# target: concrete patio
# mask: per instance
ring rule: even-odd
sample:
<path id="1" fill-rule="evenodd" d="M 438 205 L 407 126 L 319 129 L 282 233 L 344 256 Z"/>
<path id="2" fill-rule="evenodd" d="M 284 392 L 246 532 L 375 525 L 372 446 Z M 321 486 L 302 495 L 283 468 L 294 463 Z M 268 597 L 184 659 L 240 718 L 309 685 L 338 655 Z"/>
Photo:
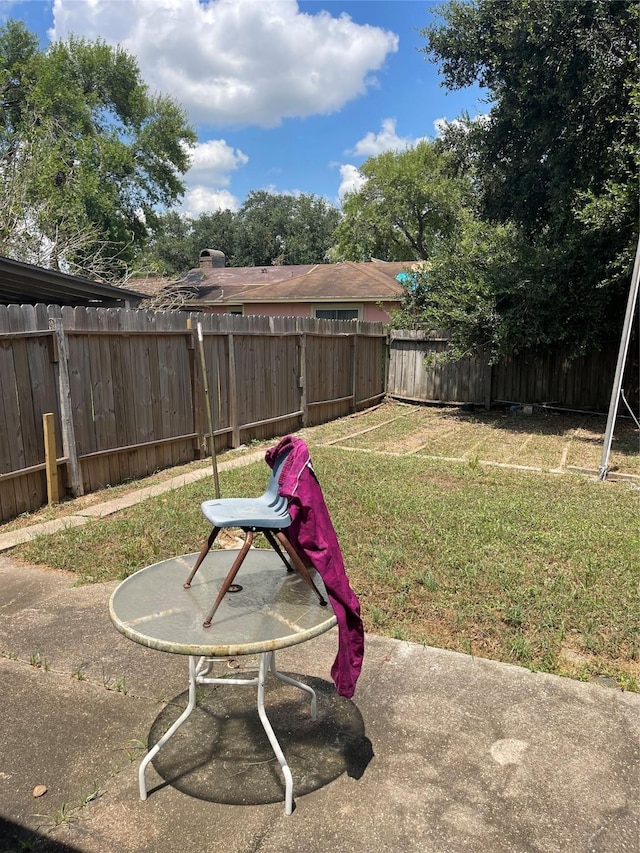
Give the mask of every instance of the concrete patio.
<path id="1" fill-rule="evenodd" d="M 186 658 L 143 649 L 120 635 L 110 622 L 107 603 L 116 583 L 74 587 L 75 576 L 16 563 L 8 556 L 0 556 L 0 672 L 4 705 L 0 755 L 0 851 L 37 850 L 84 853 L 166 851 L 243 853 L 428 851 L 454 853 L 461 851 L 591 851 L 637 853 L 640 837 L 640 697 L 596 684 L 582 683 L 469 656 L 368 635 L 364 667 L 353 702 L 337 696 L 328 673 L 338 643 L 335 630 L 304 645 L 278 652 L 279 667 L 312 683 L 319 695 L 318 722 L 309 721 L 307 702 L 295 689 L 278 683 L 267 690 L 266 707 L 294 774 L 295 811 L 289 818 L 283 814 L 283 779 L 259 724 L 252 689 L 203 688 L 197 710 L 146 772 L 151 795 L 145 803 L 138 799 L 137 766 L 147 742 L 154 743 L 185 705 Z M 256 661 L 235 658 L 221 666 L 231 673 Z M 37 784 L 48 788 L 42 797 L 32 796 Z"/>

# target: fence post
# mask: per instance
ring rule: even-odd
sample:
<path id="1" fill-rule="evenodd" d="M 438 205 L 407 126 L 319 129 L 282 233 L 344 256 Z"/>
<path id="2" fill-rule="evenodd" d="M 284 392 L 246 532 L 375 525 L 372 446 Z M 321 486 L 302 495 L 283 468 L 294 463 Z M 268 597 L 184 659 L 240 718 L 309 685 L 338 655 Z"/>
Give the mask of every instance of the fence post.
<path id="1" fill-rule="evenodd" d="M 389 332 L 386 332 L 383 337 L 381 351 L 382 349 L 382 390 L 385 398 L 387 397 L 389 385 L 389 375 L 391 359 L 391 336 Z"/>
<path id="2" fill-rule="evenodd" d="M 49 327 L 54 331 L 57 346 L 59 397 L 62 434 L 63 451 L 68 461 L 72 493 L 74 497 L 82 496 L 84 492 L 83 482 L 77 453 L 71 403 L 67 342 L 62 319 L 54 318 L 49 320 Z"/>
<path id="3" fill-rule="evenodd" d="M 303 331 L 299 336 L 298 343 L 299 350 L 298 369 L 298 383 L 300 391 L 300 397 L 299 408 L 302 412 L 302 426 L 307 428 L 308 422 L 308 406 L 307 393 L 306 370 L 307 344 L 307 339 L 306 335 Z"/>
<path id="4" fill-rule="evenodd" d="M 232 428 L 232 447 L 237 448 L 240 444 L 240 439 L 238 419 L 237 390 L 235 351 L 235 341 L 233 333 L 228 333 L 228 346 L 229 358 L 228 362 L 229 378 L 229 404 L 230 424 Z"/>
<path id="5" fill-rule="evenodd" d="M 196 441 L 197 445 L 196 454 L 197 458 L 203 459 L 206 454 L 206 447 L 205 432 L 203 422 L 202 389 L 202 383 L 199 375 L 200 371 L 199 366 L 199 362 L 195 355 L 197 330 L 194 328 L 192 318 L 188 318 L 186 322 L 187 329 L 191 332 L 187 340 L 187 344 L 192 393 L 193 417 L 193 430 L 197 435 Z"/>
<path id="6" fill-rule="evenodd" d="M 350 408 L 351 413 L 356 411 L 357 378 L 357 330 L 350 338 L 350 355 L 351 387 L 351 394 L 352 398 Z"/>
<path id="7" fill-rule="evenodd" d="M 56 504 L 59 502 L 59 489 L 57 465 L 56 443 L 55 436 L 55 422 L 53 413 L 42 413 L 43 426 L 44 444 L 48 501 L 49 505 Z"/>
<path id="8" fill-rule="evenodd" d="M 484 375 L 484 402 L 485 410 L 489 411 L 491 407 L 492 391 L 492 384 L 493 370 L 492 365 L 489 360 L 488 355 L 485 355 L 486 361 Z"/>

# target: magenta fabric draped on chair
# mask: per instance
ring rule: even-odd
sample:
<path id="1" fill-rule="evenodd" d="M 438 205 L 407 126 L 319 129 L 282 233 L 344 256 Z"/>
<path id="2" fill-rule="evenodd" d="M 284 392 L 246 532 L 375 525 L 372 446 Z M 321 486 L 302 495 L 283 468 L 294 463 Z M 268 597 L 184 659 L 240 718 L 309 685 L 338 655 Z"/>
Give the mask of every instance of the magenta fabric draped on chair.
<path id="1" fill-rule="evenodd" d="M 293 436 L 286 436 L 277 445 L 266 452 L 265 459 L 271 468 L 282 453 L 290 451 L 279 477 L 279 493 L 289 500 L 289 513 L 293 522 L 287 530 L 287 536 L 301 558 L 314 567 L 322 578 L 338 624 L 338 653 L 331 669 L 331 674 L 338 693 L 348 698 L 353 696 L 362 665 L 364 653 L 364 630 L 360 614 L 359 602 L 349 583 L 340 547 L 322 491 L 312 466 L 309 450 L 304 441 Z"/>

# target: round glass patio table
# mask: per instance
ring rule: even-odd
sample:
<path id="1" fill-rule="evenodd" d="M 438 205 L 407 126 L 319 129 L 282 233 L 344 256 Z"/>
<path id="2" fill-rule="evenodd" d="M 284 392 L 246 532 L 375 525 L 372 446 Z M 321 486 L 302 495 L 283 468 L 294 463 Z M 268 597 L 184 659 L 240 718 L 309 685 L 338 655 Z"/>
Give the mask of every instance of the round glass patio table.
<path id="1" fill-rule="evenodd" d="M 285 813 L 291 814 L 293 806 L 293 782 L 291 772 L 264 709 L 264 684 L 269 671 L 278 678 L 308 693 L 311 698 L 311 719 L 316 720 L 316 695 L 312 688 L 278 671 L 275 664 L 275 651 L 305 642 L 336 626 L 336 618 L 330 605 L 320 606 L 317 595 L 297 572 L 289 573 L 273 550 L 251 549 L 235 579 L 236 583 L 224 597 L 209 628 L 203 627 L 203 623 L 237 552 L 221 549 L 211 551 L 204 560 L 188 589 L 182 588 L 197 558 L 197 553 L 174 557 L 144 568 L 124 580 L 112 594 L 109 605 L 110 615 L 115 627 L 130 640 L 156 650 L 189 656 L 189 699 L 186 709 L 142 760 L 139 770 L 140 799 L 148 798 L 144 771 L 160 749 L 186 720 L 195 707 L 197 684 L 256 685 L 259 717 L 281 767 L 285 781 Z M 258 674 L 253 678 L 217 678 L 209 676 L 215 659 L 256 653 L 259 657 Z M 313 575 L 321 594 L 325 592 L 320 576 Z"/>

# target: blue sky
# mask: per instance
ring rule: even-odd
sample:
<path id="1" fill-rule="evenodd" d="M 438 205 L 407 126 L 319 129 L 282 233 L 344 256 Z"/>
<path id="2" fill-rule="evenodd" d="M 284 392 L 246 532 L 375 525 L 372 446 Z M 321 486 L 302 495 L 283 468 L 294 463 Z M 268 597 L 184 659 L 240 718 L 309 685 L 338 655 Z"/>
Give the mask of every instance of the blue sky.
<path id="1" fill-rule="evenodd" d="M 187 174 L 183 210 L 194 216 L 216 209 L 237 209 L 251 190 L 265 189 L 277 193 L 313 193 L 338 206 L 345 192 L 360 185 L 359 167 L 368 157 L 389 149 L 401 150 L 422 138 L 435 138 L 439 120 L 453 121 L 465 109 L 472 116 L 489 111 L 478 88 L 449 93 L 441 84 L 438 68 L 418 50 L 426 44 L 419 32 L 431 19 L 437 4 L 428 0 L 312 0 L 46 0 L 0 0 L 0 24 L 11 18 L 23 20 L 45 47 L 53 39 L 75 35 L 121 45 L 137 57 L 142 77 L 152 90 L 164 92 L 182 105 L 199 136 L 191 170 Z"/>

